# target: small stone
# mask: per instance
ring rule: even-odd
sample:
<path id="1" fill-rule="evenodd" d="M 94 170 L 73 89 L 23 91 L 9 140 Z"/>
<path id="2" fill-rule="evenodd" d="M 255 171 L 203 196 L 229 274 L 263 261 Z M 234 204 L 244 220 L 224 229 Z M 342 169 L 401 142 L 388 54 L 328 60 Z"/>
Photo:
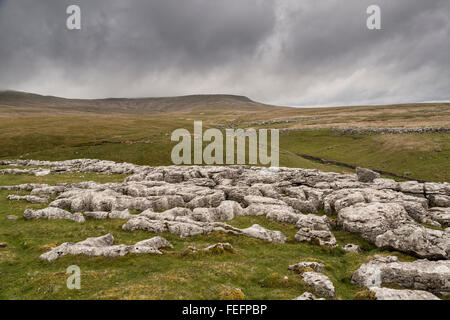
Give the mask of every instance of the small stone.
<path id="1" fill-rule="evenodd" d="M 39 170 L 34 172 L 34 175 L 37 176 L 43 176 L 47 175 L 51 173 L 51 170 L 47 170 L 49 169 L 45 170 Z"/>
<path id="2" fill-rule="evenodd" d="M 229 243 L 218 243 L 209 246 L 202 250 L 207 251 L 232 251 L 234 250 L 231 244 Z"/>
<path id="3" fill-rule="evenodd" d="M 361 252 L 362 254 L 362 250 L 359 245 L 353 244 L 347 244 L 343 246 L 342 249 L 348 252 L 352 252 L 360 254 Z"/>
<path id="4" fill-rule="evenodd" d="M 7 243 L 0 242 L 0 248 L 5 248 L 9 245 Z"/>

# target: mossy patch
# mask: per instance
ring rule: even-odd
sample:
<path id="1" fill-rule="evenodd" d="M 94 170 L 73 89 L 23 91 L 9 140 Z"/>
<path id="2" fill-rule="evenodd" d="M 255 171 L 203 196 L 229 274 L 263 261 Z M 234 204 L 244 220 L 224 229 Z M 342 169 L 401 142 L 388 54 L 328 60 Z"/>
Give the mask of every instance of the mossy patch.
<path id="1" fill-rule="evenodd" d="M 224 288 L 220 294 L 220 300 L 246 300 L 244 292 L 239 288 Z"/>

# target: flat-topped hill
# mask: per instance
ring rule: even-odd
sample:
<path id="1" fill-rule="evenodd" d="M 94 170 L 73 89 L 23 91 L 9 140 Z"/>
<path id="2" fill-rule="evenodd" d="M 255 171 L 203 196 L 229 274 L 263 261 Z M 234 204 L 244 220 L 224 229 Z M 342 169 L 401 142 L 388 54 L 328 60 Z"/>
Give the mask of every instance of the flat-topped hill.
<path id="1" fill-rule="evenodd" d="M 46 112 L 71 113 L 77 112 L 103 114 L 155 114 L 169 112 L 177 112 L 203 110 L 225 110 L 230 109 L 243 110 L 260 110 L 277 107 L 256 102 L 244 96 L 219 94 L 197 95 L 170 97 L 134 98 L 79 99 L 70 99 L 52 96 L 46 96 L 30 93 L 14 91 L 0 91 L 0 108 L 3 112 L 24 113 Z"/>

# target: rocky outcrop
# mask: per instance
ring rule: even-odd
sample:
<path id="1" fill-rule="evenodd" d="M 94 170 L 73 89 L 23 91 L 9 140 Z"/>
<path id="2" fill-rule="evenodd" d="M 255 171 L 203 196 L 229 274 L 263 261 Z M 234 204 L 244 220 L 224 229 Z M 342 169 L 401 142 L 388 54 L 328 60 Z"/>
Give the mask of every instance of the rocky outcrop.
<path id="1" fill-rule="evenodd" d="M 355 271 L 352 277 L 352 282 L 361 286 L 370 287 L 380 287 L 384 284 L 395 284 L 407 289 L 430 291 L 434 293 L 447 295 L 450 294 L 450 260 L 435 261 L 423 260 L 418 260 L 411 262 L 400 262 L 396 256 L 380 257 L 382 256 L 375 256 L 374 259 L 367 263 L 362 265 L 359 269 Z"/>
<path id="2" fill-rule="evenodd" d="M 194 246 L 189 246 L 188 249 L 189 250 L 193 253 L 203 252 L 204 253 L 215 253 L 234 252 L 234 250 L 233 246 L 229 243 L 217 243 L 202 249 L 199 249 Z"/>
<path id="3" fill-rule="evenodd" d="M 311 269 L 317 272 L 321 272 L 323 271 L 325 267 L 324 264 L 316 262 L 312 262 L 304 261 L 305 262 L 300 262 L 289 266 L 288 269 L 289 270 L 295 271 L 297 272 L 301 272 L 308 269 Z"/>
<path id="4" fill-rule="evenodd" d="M 17 195 L 8 195 L 7 198 L 9 200 L 24 200 L 31 203 L 35 204 L 46 203 L 49 201 L 49 197 L 40 197 L 28 195 L 23 196 Z"/>
<path id="5" fill-rule="evenodd" d="M 45 169 L 34 169 L 36 168 L 28 169 L 20 169 L 12 168 L 10 169 L 4 169 L 0 170 L 0 174 L 32 174 L 36 176 L 43 176 L 47 175 L 51 173 L 51 170 Z"/>
<path id="6" fill-rule="evenodd" d="M 286 237 L 282 232 L 269 230 L 257 224 L 255 224 L 251 226 L 251 227 L 243 229 L 240 230 L 241 234 L 245 235 L 246 236 L 255 238 L 263 240 L 268 242 L 283 243 L 285 242 L 287 238 Z"/>
<path id="7" fill-rule="evenodd" d="M 24 218 L 28 220 L 31 219 L 47 219 L 51 220 L 56 219 L 65 219 L 74 221 L 80 223 L 85 222 L 85 219 L 81 213 L 73 213 L 57 208 L 48 207 L 40 210 L 27 209 L 24 213 Z"/>
<path id="8" fill-rule="evenodd" d="M 388 127 L 384 128 L 380 127 L 349 127 L 341 126 L 337 127 L 333 126 L 329 126 L 327 127 L 315 127 L 295 128 L 291 128 L 281 129 L 280 132 L 286 131 L 319 130 L 332 130 L 344 134 L 355 134 L 359 135 L 364 134 L 403 134 L 414 133 L 418 134 L 429 133 L 450 133 L 450 127 L 411 127 L 407 128 L 403 127 Z M 317 118 L 312 117 L 313 120 Z M 294 122 L 299 120 L 295 120 Z M 252 122 L 248 124 L 252 124 Z"/>
<path id="9" fill-rule="evenodd" d="M 195 208 L 187 214 L 190 218 L 196 221 L 201 221 L 206 222 L 210 221 L 231 220 L 236 216 L 240 216 L 243 214 L 243 210 L 240 204 L 234 201 L 222 201 L 218 207 L 214 208 Z"/>
<path id="10" fill-rule="evenodd" d="M 433 220 L 434 220 L 440 223 L 441 225 L 446 226 L 450 226 L 450 207 L 446 208 L 442 208 L 434 207 L 436 208 L 431 208 L 429 211 L 429 213 Z"/>
<path id="11" fill-rule="evenodd" d="M 207 234 L 214 232 L 221 232 L 238 235 L 242 235 L 263 240 L 270 242 L 283 243 L 286 241 L 286 237 L 279 231 L 274 231 L 263 228 L 257 224 L 245 229 L 239 229 L 224 223 L 195 221 L 187 217 L 178 217 L 174 220 L 154 220 L 142 215 L 131 219 L 121 227 L 124 230 L 133 231 L 138 230 L 142 230 L 154 233 L 162 233 L 167 232 L 178 235 L 183 238 L 196 235 Z"/>
<path id="12" fill-rule="evenodd" d="M 335 296 L 335 289 L 333 284 L 329 278 L 325 275 L 321 273 L 315 272 L 305 272 L 302 274 L 302 278 L 305 283 L 313 288 L 316 293 L 320 295 L 332 298 Z"/>
<path id="13" fill-rule="evenodd" d="M 359 234 L 364 238 L 375 243 L 376 238 L 388 231 L 398 228 L 407 223 L 411 223 L 412 220 L 401 205 L 394 203 L 360 203 L 340 210 L 338 214 L 338 224 L 346 231 Z"/>
<path id="14" fill-rule="evenodd" d="M 305 301 L 310 300 L 326 300 L 323 298 L 318 298 L 313 294 L 309 292 L 304 292 L 303 294 L 292 300 L 301 300 Z"/>
<path id="15" fill-rule="evenodd" d="M 380 248 L 389 249 L 393 249 L 413 254 L 423 258 L 438 259 L 448 259 L 450 256 L 450 235 L 443 231 L 430 229 L 418 224 L 409 216 L 404 207 L 396 203 L 359 203 L 352 206 L 344 208 L 338 212 L 338 224 L 345 230 L 350 232 L 359 234 L 364 238 L 370 241 Z"/>
<path id="16" fill-rule="evenodd" d="M 163 254 L 159 249 L 164 248 L 172 248 L 172 245 L 168 241 L 161 237 L 156 237 L 138 242 L 133 245 L 126 245 L 122 244 L 118 245 L 113 245 L 114 241 L 114 237 L 110 234 L 107 234 L 99 237 L 88 238 L 83 241 L 75 243 L 66 242 L 55 248 L 54 248 L 40 256 L 41 259 L 51 262 L 65 255 L 85 255 L 91 257 L 102 256 L 110 258 L 122 256 L 130 253 L 141 254 Z"/>
<path id="17" fill-rule="evenodd" d="M 24 184 L 9 186 L 0 186 L 0 190 L 19 191 L 31 191 L 34 189 L 46 187 L 50 187 L 49 186 L 48 184 L 36 184 L 30 183 L 28 184 Z"/>
<path id="18" fill-rule="evenodd" d="M 295 236 L 295 239 L 300 242 L 310 242 L 317 243 L 321 245 L 327 245 L 333 247 L 337 245 L 336 239 L 332 233 L 326 216 L 320 216 L 309 214 L 311 215 L 300 215 L 296 225 L 300 229 Z"/>
<path id="19" fill-rule="evenodd" d="M 116 211 L 114 210 L 110 212 L 102 211 L 88 212 L 84 212 L 84 216 L 88 218 L 100 220 L 103 220 L 108 218 L 113 219 L 118 219 L 127 220 L 132 218 L 136 216 L 132 214 L 128 211 L 130 210 L 126 209 L 121 211 Z"/>
<path id="20" fill-rule="evenodd" d="M 343 133 L 350 134 L 397 134 L 416 133 L 420 134 L 425 133 L 450 133 L 450 127 L 418 127 L 420 128 L 414 127 L 408 128 L 400 127 L 396 128 L 394 127 L 390 128 L 370 127 L 337 127 L 333 129 Z"/>
<path id="21" fill-rule="evenodd" d="M 375 241 L 376 246 L 383 249 L 393 249 L 414 255 L 422 258 L 435 259 L 449 259 L 450 255 L 450 235 L 448 232 L 426 228 L 422 226 L 414 224 L 406 224 L 392 230 L 390 230 L 378 236 Z"/>
<path id="22" fill-rule="evenodd" d="M 84 222 L 83 212 L 90 219 L 126 219 L 124 228 L 129 230 L 140 229 L 158 233 L 169 232 L 183 237 L 217 231 L 250 236 L 268 241 L 285 242 L 285 235 L 256 226 L 245 229 L 238 229 L 217 221 L 229 221 L 238 216 L 264 216 L 268 219 L 294 225 L 298 228 L 295 240 L 334 247 L 337 243 L 332 229 L 336 227 L 360 235 L 380 248 L 400 251 L 420 257 L 431 259 L 449 259 L 449 232 L 442 229 L 449 225 L 450 184 L 412 181 L 400 182 L 383 178 L 368 169 L 358 168 L 355 174 L 343 174 L 296 168 L 267 168 L 243 166 L 169 166 L 153 167 L 91 159 L 76 159 L 64 161 L 13 160 L 1 162 L 6 165 L 21 166 L 30 174 L 38 170 L 49 170 L 53 172 L 92 172 L 102 174 L 123 174 L 128 176 L 122 182 L 102 184 L 90 181 L 75 183 L 63 183 L 53 186 L 45 184 L 25 184 L 14 186 L 1 186 L 0 190 L 17 191 L 29 191 L 30 195 L 18 197 L 33 201 L 50 196 L 57 198 L 42 210 L 29 209 L 23 214 L 26 219 L 67 219 Z M 318 215 L 324 213 L 331 216 L 337 216 L 337 220 Z M 18 173 L 14 170 L 3 173 Z M 141 214 L 131 214 L 134 210 Z"/>
<path id="23" fill-rule="evenodd" d="M 429 292 L 421 290 L 400 290 L 388 288 L 373 287 L 369 289 L 375 293 L 376 300 L 441 300 L 436 296 Z"/>
<path id="24" fill-rule="evenodd" d="M 356 168 L 356 172 L 358 179 L 358 181 L 363 182 L 372 182 L 376 179 L 377 179 L 381 177 L 380 174 L 369 169 L 365 168 L 358 167 Z"/>

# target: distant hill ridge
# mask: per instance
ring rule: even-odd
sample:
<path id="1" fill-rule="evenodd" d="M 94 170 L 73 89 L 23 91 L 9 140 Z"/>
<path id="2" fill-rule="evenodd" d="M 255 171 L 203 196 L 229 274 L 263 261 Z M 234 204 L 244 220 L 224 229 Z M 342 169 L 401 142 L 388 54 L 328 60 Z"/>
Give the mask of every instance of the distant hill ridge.
<path id="1" fill-rule="evenodd" d="M 250 110 L 273 108 L 274 106 L 267 105 L 253 101 L 247 97 L 237 95 L 215 94 L 193 95 L 170 97 L 130 98 L 81 99 L 71 99 L 52 96 L 47 96 L 31 93 L 15 91 L 0 91 L 0 108 L 5 107 L 10 109 L 15 107 L 19 111 L 60 111 L 65 112 L 69 111 L 107 114 L 111 113 L 128 114 L 150 114 L 172 112 L 202 110 L 209 110 L 217 108 L 224 109 L 240 109 L 244 108 Z"/>

